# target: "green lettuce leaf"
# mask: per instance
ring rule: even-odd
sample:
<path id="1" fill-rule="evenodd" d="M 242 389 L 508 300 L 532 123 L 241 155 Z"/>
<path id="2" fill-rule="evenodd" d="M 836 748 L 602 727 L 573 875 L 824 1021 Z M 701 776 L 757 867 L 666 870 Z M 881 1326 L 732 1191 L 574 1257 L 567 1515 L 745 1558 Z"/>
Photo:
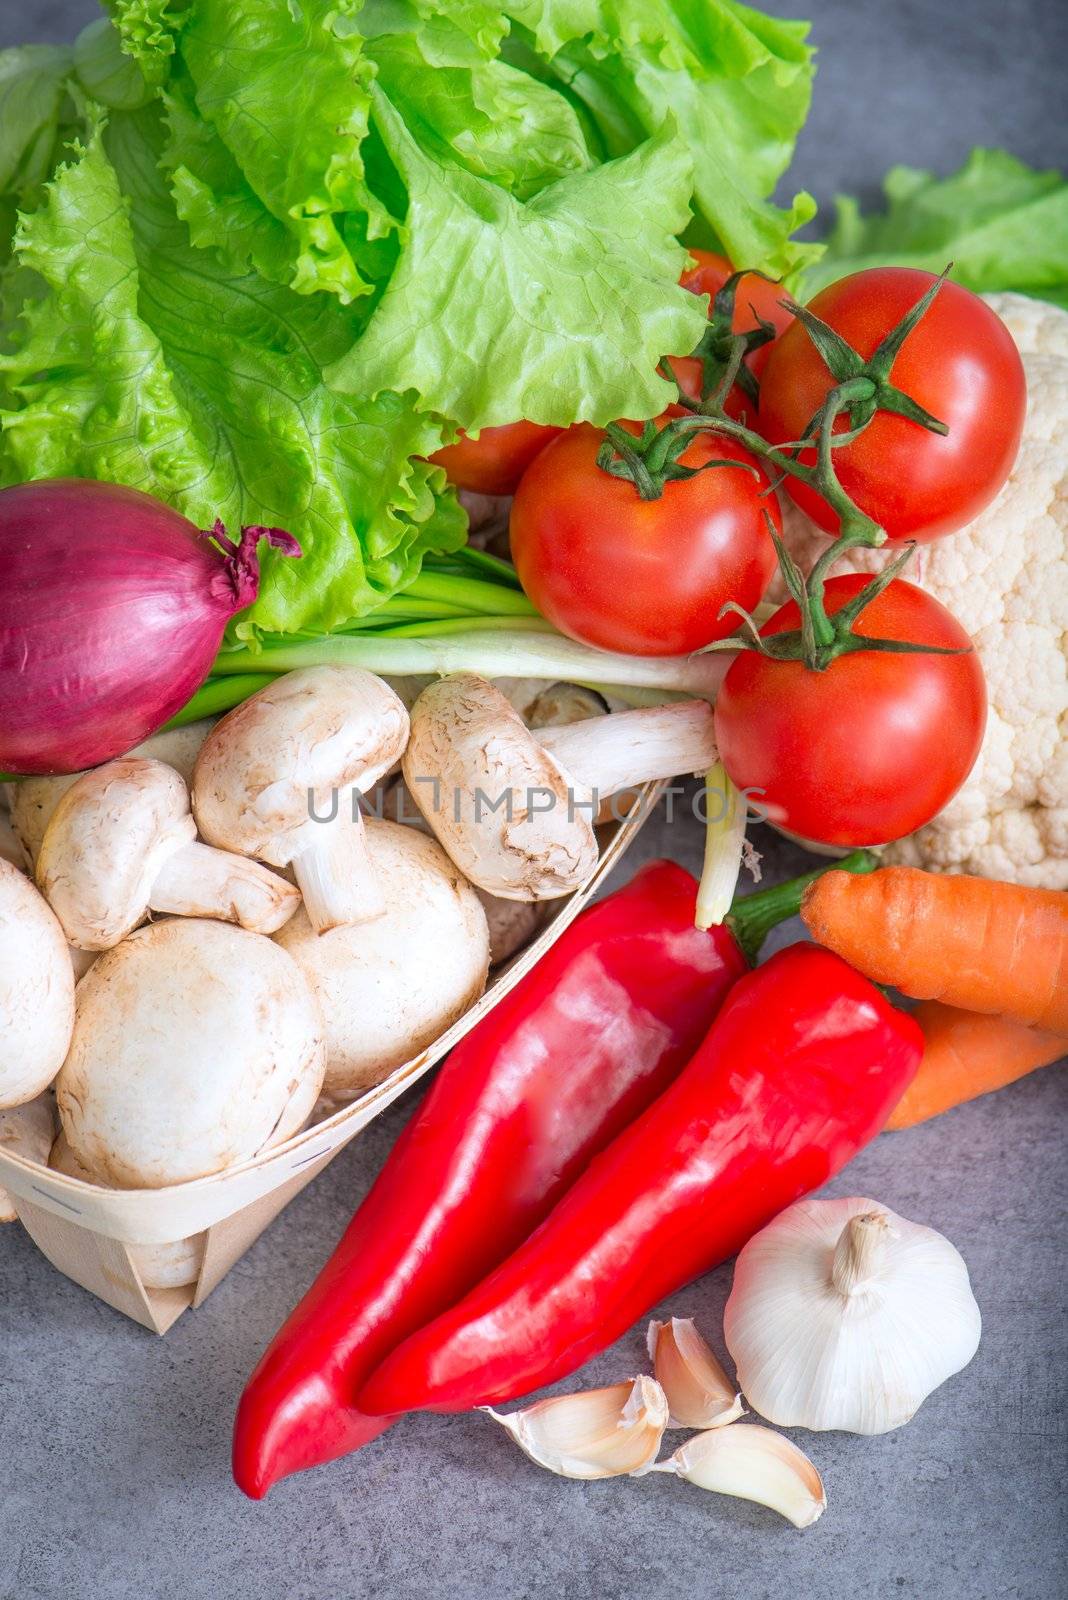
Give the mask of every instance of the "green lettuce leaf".
<path id="1" fill-rule="evenodd" d="M 686 257 L 673 235 L 684 226 L 691 180 L 688 155 L 672 134 L 659 135 L 631 155 L 561 180 L 522 205 L 501 188 L 461 171 L 447 171 L 423 152 L 387 101 L 376 99 L 376 119 L 409 195 L 404 252 L 363 337 L 330 370 L 331 381 L 351 392 L 380 392 L 402 372 L 422 403 L 471 429 L 521 418 L 560 426 L 580 418 L 601 423 L 623 414 L 648 416 L 671 401 L 671 387 L 655 373 L 659 355 L 693 349 L 705 325 L 701 302 L 674 286 Z"/>
<path id="2" fill-rule="evenodd" d="M 864 218 L 855 199 L 838 198 L 836 223 L 824 259 L 806 276 L 805 291 L 811 293 L 848 272 L 881 265 L 904 265 L 939 272 L 952 260 L 952 277 L 977 292 L 1013 290 L 1068 306 L 1068 184 L 1058 171 L 1035 171 L 1000 149 L 976 149 L 958 172 L 943 180 L 921 170 L 900 166 L 891 170 L 884 183 L 887 205 L 885 212 Z"/>
<path id="3" fill-rule="evenodd" d="M 789 278 L 820 254 L 821 245 L 794 241 L 789 236 L 815 213 L 815 203 L 802 193 L 783 211 L 768 200 L 792 156 L 795 140 L 809 109 L 814 66 L 805 23 L 773 19 L 732 0 L 511 0 L 507 10 L 524 31 L 530 48 L 522 58 L 522 33 L 510 48 L 530 66 L 530 51 L 542 56 L 553 78 L 581 103 L 606 155 L 626 152 L 673 117 L 694 158 L 696 225 L 688 236 L 694 243 L 721 247 L 735 263 Z"/>
<path id="4" fill-rule="evenodd" d="M 299 240 L 278 217 L 272 214 L 250 187 L 233 156 L 198 111 L 189 77 L 179 69 L 171 78 L 162 98 L 167 135 L 161 150 L 161 165 L 168 175 L 173 201 L 194 245 L 215 255 L 216 259 L 235 276 L 254 270 L 273 283 L 290 285 L 298 273 Z"/>
<path id="5" fill-rule="evenodd" d="M 425 268 L 424 231 L 448 215 L 451 259 L 483 262 L 486 242 L 515 213 L 490 190 L 472 189 L 477 178 L 525 203 L 583 171 L 600 170 L 598 248 L 580 253 L 602 280 L 597 294 L 584 297 L 585 337 L 604 341 L 603 366 L 612 395 L 626 394 L 623 410 L 644 415 L 665 397 L 654 375 L 637 384 L 611 359 L 618 318 L 601 311 L 604 294 L 626 286 L 622 252 L 638 248 L 637 278 L 648 278 L 648 252 L 634 245 L 626 199 L 615 238 L 609 190 L 615 162 L 675 126 L 675 142 L 691 151 L 697 220 L 691 242 L 717 243 L 745 264 L 787 276 L 820 250 L 787 238 L 813 211 L 804 194 L 785 212 L 766 201 L 788 161 L 811 94 L 812 60 L 803 23 L 773 21 L 730 0 L 513 0 L 500 8 L 473 0 L 459 6 L 433 5 L 432 0 L 307 0 L 299 8 L 253 0 L 193 0 L 176 40 L 182 65 L 171 74 L 169 168 L 177 205 L 196 243 L 302 291 L 375 296 L 390 276 L 391 303 L 370 320 L 374 351 L 353 357 L 352 370 L 382 381 L 380 350 L 409 349 L 395 342 L 392 320 L 422 321 L 411 258 Z M 555 342 L 575 332 L 570 309 L 559 320 L 536 271 L 527 284 L 508 261 L 504 303 L 516 326 L 499 367 L 509 366 L 522 321 Z M 457 382 L 426 387 L 417 373 L 411 382 L 469 428 L 502 418 L 502 406 L 452 400 Z M 537 255 L 571 259 L 574 230 L 561 227 L 568 196 L 562 189 L 560 210 L 537 218 Z M 647 185 L 642 198 L 649 236 L 682 226 L 675 175 L 662 199 Z M 460 292 L 446 312 L 448 350 L 466 349 L 477 323 Z M 660 323 L 669 319 L 670 284 L 658 283 Z M 570 418 L 593 414 L 583 389 Z M 527 358 L 538 367 L 545 353 L 535 337 Z M 544 382 L 523 386 L 536 391 L 545 414 Z M 648 290 L 632 310 L 649 310 Z"/>
<path id="6" fill-rule="evenodd" d="M 196 244 L 216 250 L 231 267 L 248 267 L 301 292 L 333 291 L 344 301 L 373 292 L 397 261 L 396 234 L 407 211 L 407 196 L 385 165 L 379 140 L 368 130 L 371 79 L 432 156 L 500 184 L 522 198 L 590 162 L 578 120 L 566 99 L 480 50 L 497 46 L 504 15 L 450 15 L 425 21 L 415 9 L 376 0 L 358 13 L 367 41 L 353 31 L 356 7 L 343 9 L 315 0 L 294 19 L 284 7 L 264 24 L 261 0 L 201 0 L 182 35 L 181 57 L 165 93 L 170 136 L 164 156 L 177 206 Z M 363 153 L 378 163 L 379 188 L 387 192 L 387 203 L 363 180 Z M 308 63 L 297 99 L 286 91 L 296 63 Z"/>
<path id="7" fill-rule="evenodd" d="M 593 165 L 578 115 L 567 99 L 537 80 L 499 60 L 469 59 L 473 52 L 455 48 L 447 54 L 438 39 L 428 55 L 428 41 L 422 33 L 386 34 L 368 41 L 367 54 L 375 66 L 378 88 L 427 152 L 439 160 L 495 182 L 520 199 L 529 199 L 550 183 Z"/>
<path id="8" fill-rule="evenodd" d="M 74 71 L 79 87 L 89 99 L 109 108 L 134 109 L 148 102 L 153 92 L 135 59 L 123 50 L 121 39 L 116 28 L 107 18 L 103 17 L 87 25 L 75 41 L 73 56 Z"/>
<path id="9" fill-rule="evenodd" d="M 350 254 L 335 218 L 346 210 L 367 214 L 369 237 L 381 236 L 396 225 L 364 181 L 361 147 L 368 131 L 370 66 L 362 55 L 362 39 L 352 25 L 360 0 L 304 0 L 300 6 L 264 5 L 263 0 L 197 0 L 181 33 L 181 52 L 193 81 L 197 108 L 238 164 L 254 194 L 291 235 L 297 248 L 292 286 L 303 294 L 328 289 L 345 302 L 371 290 Z"/>
<path id="10" fill-rule="evenodd" d="M 453 549 L 464 539 L 464 521 L 436 470 L 415 459 L 439 444 L 441 428 L 395 392 L 372 400 L 336 394 L 322 375 L 353 337 L 335 299 L 308 299 L 252 276 L 233 278 L 189 243 L 156 167 L 160 135 L 155 112 L 114 113 L 108 128 L 97 114 L 88 141 L 51 181 L 44 204 L 19 224 L 15 249 L 22 268 L 36 275 L 41 289 L 24 310 L 16 348 L 0 357 L 0 368 L 17 403 L 0 414 L 2 481 L 77 474 L 131 484 L 174 504 L 200 526 L 262 522 L 288 527 L 303 545 L 299 563 L 266 554 L 260 599 L 239 632 L 327 630 L 373 606 L 415 576 L 426 548 Z"/>
<path id="11" fill-rule="evenodd" d="M 181 21 L 177 13 L 182 6 L 182 0 L 177 0 L 173 8 L 170 0 L 101 0 L 111 14 L 124 51 L 136 62 L 146 82 L 154 88 L 160 87 L 168 78 L 175 49 L 175 35 Z"/>
<path id="12" fill-rule="evenodd" d="M 75 116 L 66 88 L 73 61 L 73 50 L 54 45 L 28 45 L 0 51 L 0 262 L 7 256 L 15 224 L 16 207 L 27 202 L 52 171 L 60 148 L 71 130 Z"/>

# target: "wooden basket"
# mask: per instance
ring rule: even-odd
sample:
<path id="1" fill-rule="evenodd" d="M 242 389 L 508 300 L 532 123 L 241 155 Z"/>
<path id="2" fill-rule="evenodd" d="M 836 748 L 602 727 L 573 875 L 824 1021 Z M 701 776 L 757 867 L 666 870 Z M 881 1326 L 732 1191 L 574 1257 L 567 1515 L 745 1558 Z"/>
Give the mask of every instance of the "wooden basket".
<path id="1" fill-rule="evenodd" d="M 356 1134 L 439 1061 L 537 962 L 602 884 L 650 813 L 664 785 L 650 784 L 640 791 L 627 818 L 602 832 L 602 849 L 597 868 L 574 894 L 553 904 L 553 915 L 539 935 L 493 978 L 484 996 L 431 1046 L 345 1108 L 250 1161 L 211 1176 L 158 1189 L 118 1190 L 87 1184 L 0 1148 L 0 1185 L 9 1192 L 18 1217 L 40 1250 L 59 1271 L 117 1310 L 160 1335 L 190 1306 L 199 1305 L 267 1226 Z M 146 1288 L 128 1246 L 172 1243 L 206 1231 L 205 1253 L 197 1282 L 179 1289 Z"/>

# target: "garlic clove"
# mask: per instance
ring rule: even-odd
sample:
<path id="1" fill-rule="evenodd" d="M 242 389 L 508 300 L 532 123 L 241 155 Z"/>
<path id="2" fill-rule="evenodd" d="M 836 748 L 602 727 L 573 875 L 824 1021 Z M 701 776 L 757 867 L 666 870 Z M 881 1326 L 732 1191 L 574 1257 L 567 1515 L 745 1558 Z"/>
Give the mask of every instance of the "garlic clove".
<path id="1" fill-rule="evenodd" d="M 724 1334 L 744 1395 L 754 1411 L 779 1426 L 879 1434 L 908 1423 L 928 1394 L 973 1359 L 981 1335 L 981 1319 L 964 1262 L 950 1242 L 932 1229 L 910 1222 L 865 1197 L 804 1200 L 787 1209 L 745 1245 L 737 1260 L 732 1289 L 724 1312 Z"/>
<path id="2" fill-rule="evenodd" d="M 646 1341 L 656 1378 L 665 1392 L 670 1410 L 668 1428 L 713 1428 L 729 1424 L 745 1413 L 741 1397 L 691 1319 L 672 1318 L 667 1322 L 650 1321 Z"/>
<path id="3" fill-rule="evenodd" d="M 650 1471 L 671 1473 L 706 1490 L 752 1501 L 776 1511 L 798 1528 L 808 1527 L 820 1518 L 827 1505 L 823 1484 L 815 1465 L 790 1440 L 760 1425 L 748 1424 L 742 1427 L 717 1428 L 697 1435 L 686 1441 L 668 1460 L 652 1467 Z"/>
<path id="4" fill-rule="evenodd" d="M 560 1476 L 588 1480 L 645 1472 L 655 1460 L 668 1419 L 668 1402 L 658 1382 L 645 1376 L 597 1390 L 549 1398 L 506 1416 L 488 1407 L 481 1408 L 509 1432 L 517 1444 L 533 1461 Z"/>

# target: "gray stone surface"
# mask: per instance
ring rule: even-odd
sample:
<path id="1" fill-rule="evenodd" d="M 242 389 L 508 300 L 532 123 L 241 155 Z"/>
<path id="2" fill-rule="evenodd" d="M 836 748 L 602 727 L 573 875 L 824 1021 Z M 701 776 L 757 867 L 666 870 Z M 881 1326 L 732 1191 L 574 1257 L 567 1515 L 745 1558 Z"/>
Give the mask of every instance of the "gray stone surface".
<path id="1" fill-rule="evenodd" d="M 143 1332 L 53 1272 L 18 1227 L 0 1229 L 0 1600 L 410 1600 L 427 1595 L 447 1600 L 616 1600 L 621 1597 L 833 1600 L 1050 1600 L 1065 1592 L 1068 1552 L 1064 1522 L 1065 1440 L 1064 1071 L 1053 1068 L 923 1128 L 877 1140 L 832 1188 L 867 1195 L 943 1230 L 964 1252 L 984 1316 L 984 1338 L 974 1364 L 933 1396 L 906 1429 L 872 1442 L 840 1435 L 798 1436 L 825 1475 L 830 1505 L 820 1524 L 801 1535 L 767 1512 L 662 1479 L 575 1485 L 539 1472 L 488 1422 L 475 1416 L 410 1418 L 356 1457 L 282 1485 L 260 1506 L 243 1501 L 228 1478 L 228 1430 L 238 1390 L 269 1337 L 317 1270 L 402 1126 L 411 1098 L 371 1127 L 284 1213 L 198 1312 L 185 1315 L 163 1341 Z M 1062 79 L 1066 11 L 1051 0 L 977 1 L 952 13 L 932 0 L 882 7 L 869 0 L 800 0 L 800 13 L 816 17 L 825 77 L 797 172 L 823 199 L 837 187 L 870 187 L 893 159 L 949 167 L 975 142 L 1004 143 L 1033 161 L 1065 160 Z M 2 6 L 0 43 L 65 34 L 93 9 L 87 0 Z M 694 1315 L 721 1352 L 721 1313 L 731 1277 L 727 1266 L 672 1299 L 662 1310 Z M 693 825 L 652 822 L 623 870 L 661 852 L 696 866 L 701 842 Z M 641 1369 L 643 1343 L 637 1329 L 573 1381 L 607 1382 Z M 798 853 L 762 838 L 771 871 L 797 870 Z"/>

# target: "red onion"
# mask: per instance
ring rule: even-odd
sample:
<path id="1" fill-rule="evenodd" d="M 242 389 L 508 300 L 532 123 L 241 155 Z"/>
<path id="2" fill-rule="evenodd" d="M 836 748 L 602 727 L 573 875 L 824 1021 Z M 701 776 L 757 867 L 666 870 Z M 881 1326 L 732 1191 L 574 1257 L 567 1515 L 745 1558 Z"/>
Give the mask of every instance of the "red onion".
<path id="1" fill-rule="evenodd" d="M 180 514 L 141 491 L 90 480 L 60 479 L 32 482 L 0 490 L 0 770 L 30 775 L 80 771 L 126 752 L 156 730 L 185 703 L 208 675 L 230 618 L 255 600 L 260 582 L 256 547 L 262 537 L 289 556 L 300 556 L 299 544 L 282 529 L 245 526 L 236 545 L 218 520 L 210 533 L 202 532 Z"/>

